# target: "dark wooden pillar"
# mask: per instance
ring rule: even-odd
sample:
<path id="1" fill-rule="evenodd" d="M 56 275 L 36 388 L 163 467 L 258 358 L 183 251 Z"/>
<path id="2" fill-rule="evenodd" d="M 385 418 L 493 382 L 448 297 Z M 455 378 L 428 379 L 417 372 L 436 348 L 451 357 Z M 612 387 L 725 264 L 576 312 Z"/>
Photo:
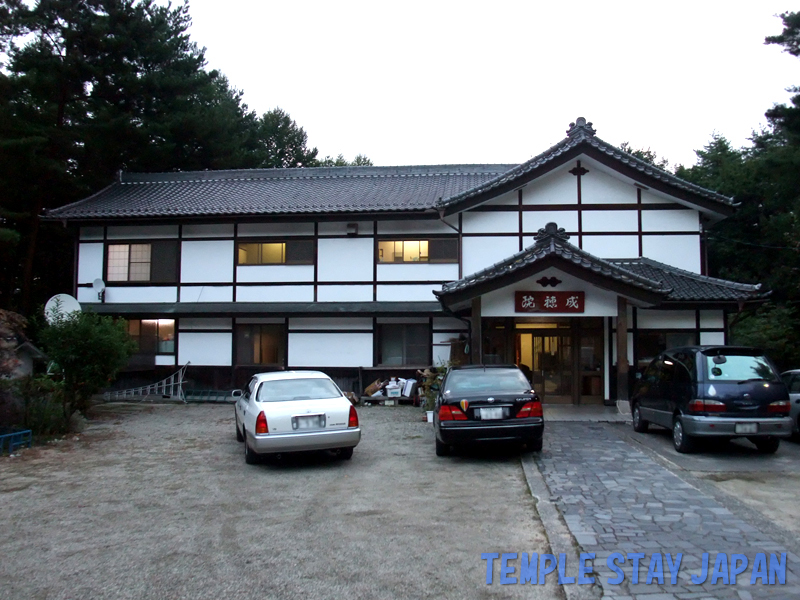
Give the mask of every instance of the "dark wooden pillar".
<path id="1" fill-rule="evenodd" d="M 471 364 L 482 364 L 482 347 L 481 302 L 481 296 L 472 299 L 471 325 L 472 333 L 470 342 L 471 352 Z"/>
<path id="2" fill-rule="evenodd" d="M 627 353 L 627 343 L 628 339 L 627 332 L 628 328 L 627 309 L 627 299 L 618 295 L 618 312 L 616 324 L 617 356 L 617 400 L 629 400 L 628 379 L 629 367 Z"/>

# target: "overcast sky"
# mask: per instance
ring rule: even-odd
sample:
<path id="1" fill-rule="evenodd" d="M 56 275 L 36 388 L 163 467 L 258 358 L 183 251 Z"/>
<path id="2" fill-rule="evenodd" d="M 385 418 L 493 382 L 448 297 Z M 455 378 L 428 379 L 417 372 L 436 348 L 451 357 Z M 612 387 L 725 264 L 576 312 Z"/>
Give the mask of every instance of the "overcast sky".
<path id="1" fill-rule="evenodd" d="M 636 148 L 650 148 L 672 163 L 695 164 L 694 150 L 703 147 L 715 131 L 742 147 L 753 130 L 765 124 L 764 110 L 789 99 L 788 86 L 800 84 L 800 60 L 762 42 L 783 29 L 777 13 L 800 9 L 787 1 L 762 0 L 649 2 L 597 1 L 393 1 L 191 0 L 192 39 L 206 48 L 209 67 L 221 70 L 236 88 L 243 90 L 246 103 L 259 113 L 281 106 L 303 127 L 321 156 L 366 154 L 377 165 L 488 163 L 521 163 L 562 139 L 570 122 L 582 115 L 593 122 L 599 137 L 615 145 L 628 141 Z"/>

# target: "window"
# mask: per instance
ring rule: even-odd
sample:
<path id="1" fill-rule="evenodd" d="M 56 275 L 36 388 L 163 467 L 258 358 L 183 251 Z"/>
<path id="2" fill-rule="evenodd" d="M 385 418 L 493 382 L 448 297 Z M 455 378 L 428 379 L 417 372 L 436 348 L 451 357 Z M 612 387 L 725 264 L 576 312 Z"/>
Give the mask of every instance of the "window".
<path id="1" fill-rule="evenodd" d="M 432 239 L 426 240 L 378 241 L 378 263 L 414 263 L 418 262 L 435 263 L 458 263 L 458 239 Z"/>
<path id="2" fill-rule="evenodd" d="M 110 282 L 177 282 L 177 241 L 166 240 L 146 243 L 132 243 L 108 244 L 107 249 L 107 258 L 106 279 Z"/>
<path id="3" fill-rule="evenodd" d="M 379 350 L 378 365 L 413 365 L 418 366 L 429 365 L 431 361 L 430 357 L 431 343 L 430 328 L 428 324 L 382 324 L 378 326 Z"/>
<path id="4" fill-rule="evenodd" d="M 175 354 L 175 321 L 170 319 L 145 319 L 139 320 L 133 319 L 128 321 L 128 332 L 138 345 L 137 354 L 151 355 L 162 354 Z"/>
<path id="5" fill-rule="evenodd" d="M 283 365 L 285 361 L 285 343 L 284 326 L 276 324 L 265 324 L 263 325 L 238 325 L 236 329 L 236 349 L 237 363 L 241 365 Z"/>
<path id="6" fill-rule="evenodd" d="M 313 240 L 290 240 L 292 241 L 270 242 L 244 243 L 237 244 L 237 260 L 239 265 L 276 265 L 280 264 L 295 265 L 313 265 L 315 252 Z"/>
<path id="7" fill-rule="evenodd" d="M 278 402 L 298 400 L 338 398 L 343 395 L 331 379 L 313 378 L 315 379 L 292 379 L 265 381 L 261 384 L 258 393 L 258 402 Z"/>

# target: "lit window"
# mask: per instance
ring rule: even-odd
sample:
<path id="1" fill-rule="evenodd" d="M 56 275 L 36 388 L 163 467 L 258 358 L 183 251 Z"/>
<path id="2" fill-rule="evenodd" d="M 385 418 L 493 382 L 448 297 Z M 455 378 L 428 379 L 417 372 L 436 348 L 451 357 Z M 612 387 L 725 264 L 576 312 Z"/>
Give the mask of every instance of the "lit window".
<path id="1" fill-rule="evenodd" d="M 418 240 L 405 240 L 379 241 L 377 261 L 381 263 L 415 263 L 419 262 L 434 263 L 453 263 L 458 262 L 458 240 L 453 238 Z"/>
<path id="2" fill-rule="evenodd" d="M 175 354 L 175 321 L 171 319 L 134 319 L 128 321 L 128 332 L 138 345 L 137 354 L 153 355 L 158 354 Z"/>
<path id="3" fill-rule="evenodd" d="M 237 247 L 238 265 L 244 265 L 314 264 L 314 243 L 310 240 L 291 240 L 293 241 L 279 242 L 239 243 Z"/>
<path id="4" fill-rule="evenodd" d="M 109 244 L 107 248 L 107 258 L 106 279 L 110 282 L 137 282 L 141 281 L 158 282 L 174 282 L 177 278 L 177 241 L 158 241 L 147 243 Z"/>

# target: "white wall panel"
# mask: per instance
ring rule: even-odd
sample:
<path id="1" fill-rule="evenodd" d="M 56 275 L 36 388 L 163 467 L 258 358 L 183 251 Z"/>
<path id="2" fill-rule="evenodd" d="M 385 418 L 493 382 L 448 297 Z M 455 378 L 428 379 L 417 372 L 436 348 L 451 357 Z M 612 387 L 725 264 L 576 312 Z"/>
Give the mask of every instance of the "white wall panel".
<path id="1" fill-rule="evenodd" d="M 81 287 L 77 289 L 77 294 L 76 298 L 80 304 L 99 303 L 100 301 L 96 292 L 91 288 Z"/>
<path id="2" fill-rule="evenodd" d="M 323 221 L 318 224 L 318 233 L 321 235 L 347 235 L 347 225 L 354 222 L 357 226 L 358 236 L 374 234 L 374 222 L 370 221 L 365 221 L 333 222 Z"/>
<path id="3" fill-rule="evenodd" d="M 230 331 L 232 328 L 232 319 L 228 318 L 181 318 L 179 321 L 179 331 L 196 329 L 205 330 L 211 329 L 216 330 L 226 330 Z"/>
<path id="4" fill-rule="evenodd" d="M 211 333 L 207 332 L 178 332 L 178 345 L 179 357 L 178 362 L 183 365 L 190 361 L 193 366 L 230 366 L 232 362 L 232 332 Z"/>
<path id="5" fill-rule="evenodd" d="M 634 235 L 604 236 L 598 236 L 584 235 L 582 238 L 582 249 L 592 254 L 601 258 L 637 258 L 639 255 L 639 245 L 638 236 Z M 574 239 L 570 242 L 577 243 Z"/>
<path id="6" fill-rule="evenodd" d="M 418 219 L 408 220 L 384 221 L 378 222 L 378 234 L 382 235 L 395 234 L 405 235 L 442 234 L 455 234 L 454 230 L 437 219 L 425 220 Z M 454 227 L 457 227 L 458 223 L 457 216 L 452 216 L 444 219 Z"/>
<path id="7" fill-rule="evenodd" d="M 696 324 L 695 311 L 665 311 L 661 310 L 639 309 L 637 316 L 637 328 L 642 329 L 696 329 Z"/>
<path id="8" fill-rule="evenodd" d="M 233 302 L 233 286 L 204 286 L 182 286 L 180 290 L 180 302 L 196 303 L 201 302 Z"/>
<path id="9" fill-rule="evenodd" d="M 483 204 L 489 206 L 519 206 L 518 192 L 515 190 L 511 192 L 508 192 L 496 198 L 494 198 Z"/>
<path id="10" fill-rule="evenodd" d="M 724 328 L 724 314 L 722 310 L 702 310 L 700 313 L 700 318 L 701 328 L 717 328 L 721 329 Z"/>
<path id="11" fill-rule="evenodd" d="M 381 264 L 377 265 L 377 281 L 453 281 L 458 279 L 458 264 L 452 263 L 443 264 L 437 263 L 419 263 L 415 264 Z"/>
<path id="12" fill-rule="evenodd" d="M 529 183 L 523 190 L 523 204 L 530 205 L 565 204 L 577 204 L 577 188 L 576 177 L 567 172 L 574 167 L 574 162 Z"/>
<path id="13" fill-rule="evenodd" d="M 236 299 L 237 302 L 313 302 L 313 286 L 237 286 Z"/>
<path id="14" fill-rule="evenodd" d="M 85 283 L 92 283 L 96 278 L 105 279 L 103 271 L 104 248 L 104 244 L 100 243 L 80 243 L 78 250 L 79 254 L 78 259 L 78 284 Z"/>
<path id="15" fill-rule="evenodd" d="M 79 237 L 80 240 L 103 240 L 104 236 L 104 231 L 103 227 L 97 227 L 93 226 L 91 227 L 81 227 Z"/>
<path id="16" fill-rule="evenodd" d="M 519 212 L 464 212 L 462 218 L 463 232 L 468 233 L 519 233 Z"/>
<path id="17" fill-rule="evenodd" d="M 318 302 L 371 302 L 373 299 L 373 286 L 371 285 L 327 285 L 318 287 L 317 298 Z"/>
<path id="18" fill-rule="evenodd" d="M 661 192 L 657 192 L 653 190 L 642 190 L 642 204 L 663 204 L 673 202 L 675 201 L 675 199 Z"/>
<path id="19" fill-rule="evenodd" d="M 622 211 L 600 211 L 584 210 L 582 213 L 582 230 L 585 232 L 638 232 L 638 210 Z"/>
<path id="20" fill-rule="evenodd" d="M 183 241 L 181 249 L 181 283 L 233 282 L 234 242 L 231 240 L 221 240 L 219 241 Z"/>
<path id="21" fill-rule="evenodd" d="M 163 287 L 106 287 L 105 303 L 173 303 L 177 302 L 177 287 L 169 286 Z"/>
<path id="22" fill-rule="evenodd" d="M 313 282 L 314 274 L 314 265 L 247 265 L 245 266 L 237 266 L 237 281 L 245 283 L 278 282 Z"/>
<path id="23" fill-rule="evenodd" d="M 372 281 L 374 260 L 374 242 L 372 237 L 356 238 L 318 239 L 318 277 L 320 281 Z"/>
<path id="24" fill-rule="evenodd" d="M 238 237 L 265 236 L 276 237 L 299 236 L 297 235 L 309 236 L 314 234 L 314 227 L 313 223 L 289 223 L 274 222 L 270 223 L 246 223 L 238 225 Z"/>
<path id="25" fill-rule="evenodd" d="M 470 237 L 464 236 L 462 240 L 462 261 L 463 267 L 462 271 L 464 276 L 470 275 L 505 259 L 511 256 L 519 251 L 519 240 L 517 236 L 501 237 Z"/>
<path id="26" fill-rule="evenodd" d="M 643 241 L 643 256 L 667 264 L 696 273 L 700 272 L 701 265 L 700 244 L 700 234 L 696 235 L 682 235 L 644 236 Z"/>
<path id="27" fill-rule="evenodd" d="M 178 225 L 159 225 L 157 226 L 109 226 L 107 229 L 107 235 L 108 239 L 144 239 L 167 238 L 178 238 Z"/>
<path id="28" fill-rule="evenodd" d="M 361 329 L 372 332 L 372 318 L 289 318 L 289 330 L 306 329 L 320 330 L 321 329 L 334 331 L 344 329 Z"/>
<path id="29" fill-rule="evenodd" d="M 233 237 L 234 233 L 234 224 L 189 224 L 182 227 L 182 238 L 211 237 Z"/>
<path id="30" fill-rule="evenodd" d="M 536 234 L 538 230 L 543 228 L 550 222 L 555 222 L 559 228 L 563 228 L 569 232 L 574 232 L 578 230 L 578 219 L 577 210 L 571 211 L 545 211 L 525 212 L 523 215 L 523 228 L 525 232 Z"/>
<path id="31" fill-rule="evenodd" d="M 348 367 L 373 366 L 373 333 L 294 333 L 290 332 L 288 336 L 288 355 L 287 360 L 289 368 L 298 367 Z"/>
<path id="32" fill-rule="evenodd" d="M 155 366 L 174 366 L 176 363 L 176 359 L 174 355 L 155 355 Z"/>
<path id="33" fill-rule="evenodd" d="M 642 215 L 642 230 L 647 232 L 676 231 L 688 231 L 692 232 L 700 230 L 699 215 L 699 211 L 689 210 L 643 210 Z"/>
<path id="34" fill-rule="evenodd" d="M 725 340 L 724 333 L 720 332 L 700 332 L 700 345 L 725 345 Z"/>
<path id="35" fill-rule="evenodd" d="M 637 204 L 637 194 L 636 187 L 602 171 L 597 168 L 589 167 L 589 173 L 581 177 L 581 196 L 583 204 L 604 203 L 624 203 Z"/>
<path id="36" fill-rule="evenodd" d="M 450 344 L 434 344 L 432 348 L 432 360 L 433 364 L 437 366 L 444 364 L 448 362 L 450 358 L 450 352 L 451 348 Z"/>
<path id="37" fill-rule="evenodd" d="M 437 300 L 433 294 L 433 290 L 441 290 L 441 285 L 409 285 L 399 284 L 395 285 L 388 284 L 377 286 L 377 301 L 425 301 L 432 302 Z"/>

